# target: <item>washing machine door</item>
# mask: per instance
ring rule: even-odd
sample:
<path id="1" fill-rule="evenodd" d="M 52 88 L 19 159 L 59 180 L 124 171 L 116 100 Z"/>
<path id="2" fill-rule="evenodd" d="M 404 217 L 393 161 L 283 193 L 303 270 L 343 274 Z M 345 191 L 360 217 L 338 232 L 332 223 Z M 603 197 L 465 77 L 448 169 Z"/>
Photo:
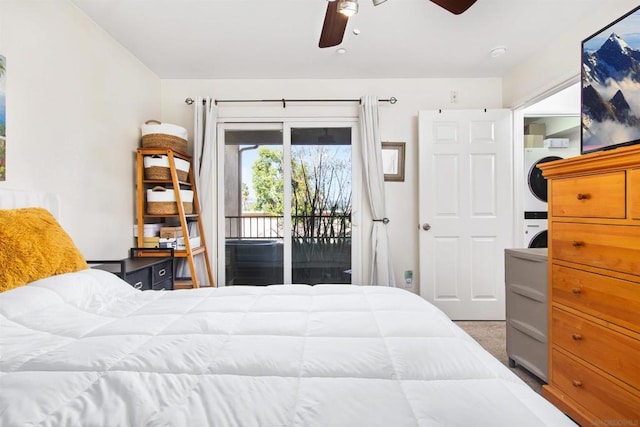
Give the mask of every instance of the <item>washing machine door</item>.
<path id="1" fill-rule="evenodd" d="M 547 202 L 548 195 L 547 192 L 547 181 L 542 174 L 542 170 L 537 167 L 537 165 L 548 162 L 562 159 L 562 157 L 554 156 L 547 156 L 540 159 L 533 164 L 528 174 L 528 185 L 532 194 L 538 199 L 544 202 Z"/>
<path id="2" fill-rule="evenodd" d="M 548 246 L 548 231 L 544 230 L 534 236 L 531 240 L 529 244 L 529 248 L 547 248 Z"/>

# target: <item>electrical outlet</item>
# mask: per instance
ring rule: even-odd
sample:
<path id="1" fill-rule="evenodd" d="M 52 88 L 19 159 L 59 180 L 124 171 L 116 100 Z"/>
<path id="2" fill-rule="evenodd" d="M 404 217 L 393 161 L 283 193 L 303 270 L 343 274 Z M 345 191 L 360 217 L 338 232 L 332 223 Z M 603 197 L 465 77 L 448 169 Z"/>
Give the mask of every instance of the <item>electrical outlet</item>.
<path id="1" fill-rule="evenodd" d="M 407 287 L 411 287 L 413 282 L 413 271 L 411 270 L 406 270 L 404 273 L 404 282 Z"/>
<path id="2" fill-rule="evenodd" d="M 454 104 L 458 102 L 458 94 L 457 90 L 451 90 L 450 95 L 450 103 L 452 103 Z"/>

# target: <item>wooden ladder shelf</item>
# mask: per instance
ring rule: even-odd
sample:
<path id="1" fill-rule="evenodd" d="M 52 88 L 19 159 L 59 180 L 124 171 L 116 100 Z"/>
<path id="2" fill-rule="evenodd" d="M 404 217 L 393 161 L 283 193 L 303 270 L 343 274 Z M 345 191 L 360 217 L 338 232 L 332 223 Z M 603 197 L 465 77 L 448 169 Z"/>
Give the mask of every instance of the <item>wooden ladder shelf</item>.
<path id="1" fill-rule="evenodd" d="M 138 231 L 137 244 L 138 248 L 144 248 L 144 224 L 148 221 L 154 222 L 169 218 L 178 218 L 184 238 L 184 249 L 174 250 L 174 258 L 186 258 L 191 276 L 189 279 L 177 278 L 175 282 L 175 289 L 196 288 L 206 286 L 215 287 L 207 248 L 194 176 L 190 157 L 172 150 L 163 148 L 138 148 L 137 153 L 137 225 Z M 146 190 L 156 186 L 164 186 L 171 185 L 175 194 L 178 213 L 173 215 L 148 214 L 146 207 Z M 167 156 L 169 164 L 170 179 L 166 180 L 145 179 L 144 168 L 144 156 Z M 186 214 L 181 198 L 180 189 L 189 189 L 193 191 L 193 213 Z M 190 163 L 187 181 L 180 181 L 176 169 L 176 158 L 184 160 Z M 202 256 L 206 270 L 206 277 L 209 283 L 202 283 L 197 274 L 196 261 L 196 256 Z M 189 225 L 193 222 L 197 223 L 198 236 L 201 244 L 197 247 L 192 247 L 190 239 L 195 236 L 189 236 Z M 158 250 L 146 252 L 142 249 L 138 249 L 138 256 L 158 256 Z"/>

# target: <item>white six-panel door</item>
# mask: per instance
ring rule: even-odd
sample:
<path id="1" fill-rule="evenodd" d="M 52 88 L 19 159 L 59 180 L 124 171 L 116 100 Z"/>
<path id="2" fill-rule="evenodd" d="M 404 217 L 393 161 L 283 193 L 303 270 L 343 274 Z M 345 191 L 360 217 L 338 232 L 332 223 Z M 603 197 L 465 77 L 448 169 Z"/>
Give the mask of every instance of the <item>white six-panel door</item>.
<path id="1" fill-rule="evenodd" d="M 451 110 L 447 111 L 420 111 L 419 118 L 419 200 L 420 295 L 440 308 L 453 320 L 503 320 L 505 316 L 504 249 L 512 245 L 513 233 L 511 112 L 507 110 Z"/>

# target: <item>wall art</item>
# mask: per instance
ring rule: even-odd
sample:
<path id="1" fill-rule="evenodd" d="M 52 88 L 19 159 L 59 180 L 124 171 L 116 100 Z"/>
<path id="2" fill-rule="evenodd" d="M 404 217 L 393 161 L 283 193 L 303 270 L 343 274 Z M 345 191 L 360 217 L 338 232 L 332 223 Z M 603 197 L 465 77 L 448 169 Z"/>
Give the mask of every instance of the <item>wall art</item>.
<path id="1" fill-rule="evenodd" d="M 0 181 L 6 181 L 6 57 L 0 54 Z"/>

